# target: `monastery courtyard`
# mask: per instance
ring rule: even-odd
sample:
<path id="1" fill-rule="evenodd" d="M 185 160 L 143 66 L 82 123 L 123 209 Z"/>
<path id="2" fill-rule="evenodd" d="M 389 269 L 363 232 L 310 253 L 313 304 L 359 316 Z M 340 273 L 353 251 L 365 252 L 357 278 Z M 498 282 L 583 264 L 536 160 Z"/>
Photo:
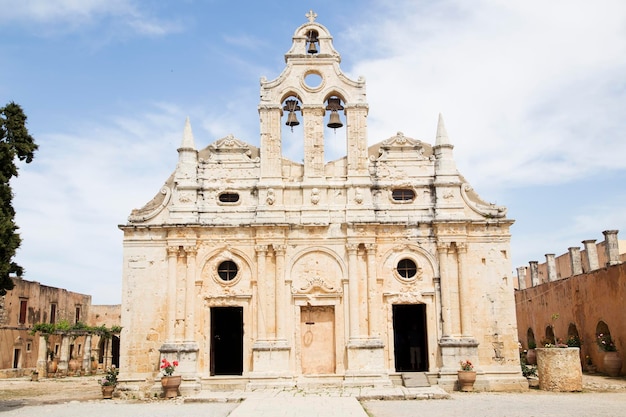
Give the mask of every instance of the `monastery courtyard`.
<path id="1" fill-rule="evenodd" d="M 398 400 L 391 393 L 383 400 L 365 396 L 361 398 L 350 393 L 333 390 L 304 393 L 300 391 L 261 391 L 242 393 L 225 392 L 221 395 L 214 392 L 210 398 L 144 399 L 123 399 L 103 400 L 95 377 L 71 377 L 60 379 L 48 379 L 32 382 L 27 378 L 5 379 L 0 380 L 0 412 L 2 417 L 25 416 L 76 417 L 93 416 L 140 417 L 144 416 L 227 417 L 241 417 L 245 416 L 266 417 L 311 416 L 322 417 L 404 417 L 420 415 L 457 416 L 496 416 L 521 417 L 546 415 L 555 416 L 626 416 L 626 379 L 584 374 L 583 379 L 583 393 L 554 393 L 532 389 L 526 393 L 455 392 L 431 399 L 418 399 Z"/>

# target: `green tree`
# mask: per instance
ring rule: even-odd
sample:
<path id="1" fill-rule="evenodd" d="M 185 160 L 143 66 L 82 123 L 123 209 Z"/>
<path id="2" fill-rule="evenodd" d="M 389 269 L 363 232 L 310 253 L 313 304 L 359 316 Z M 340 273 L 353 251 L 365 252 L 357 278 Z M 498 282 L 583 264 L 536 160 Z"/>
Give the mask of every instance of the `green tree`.
<path id="1" fill-rule="evenodd" d="M 11 290 L 14 286 L 10 277 L 11 273 L 21 277 L 24 269 L 12 260 L 21 243 L 18 228 L 14 221 L 15 211 L 12 205 L 13 194 L 10 183 L 11 178 L 18 175 L 18 168 L 16 164 L 16 158 L 27 163 L 31 162 L 38 147 L 26 127 L 27 118 L 19 104 L 12 102 L 0 108 L 0 295 L 5 295 L 7 290 Z"/>

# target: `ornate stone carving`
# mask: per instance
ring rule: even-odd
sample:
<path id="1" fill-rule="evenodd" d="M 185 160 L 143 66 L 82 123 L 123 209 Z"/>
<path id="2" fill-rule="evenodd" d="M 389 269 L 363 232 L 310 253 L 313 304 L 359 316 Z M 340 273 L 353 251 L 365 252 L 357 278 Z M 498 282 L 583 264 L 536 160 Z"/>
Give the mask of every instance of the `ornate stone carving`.
<path id="1" fill-rule="evenodd" d="M 267 191 L 266 203 L 269 205 L 273 205 L 275 201 L 275 193 L 274 189 L 270 188 Z"/>
<path id="2" fill-rule="evenodd" d="M 507 210 L 505 207 L 496 205 L 492 203 L 488 204 L 484 202 L 473 192 L 473 188 L 468 184 L 466 183 L 461 186 L 461 195 L 466 204 L 474 211 L 479 214 L 486 217 L 502 218 L 506 216 Z"/>
<path id="3" fill-rule="evenodd" d="M 317 205 L 319 203 L 320 199 L 320 190 L 316 188 L 313 188 L 311 191 L 311 202 L 313 205 Z"/>
<path id="4" fill-rule="evenodd" d="M 355 202 L 358 204 L 362 204 L 363 200 L 363 195 L 361 191 L 357 189 L 355 193 Z"/>
<path id="5" fill-rule="evenodd" d="M 171 196 L 171 189 L 167 186 L 162 188 L 157 196 L 154 197 L 152 201 L 151 201 L 142 208 L 133 210 L 127 221 L 132 222 L 141 222 L 152 219 L 162 211 L 166 207 L 170 200 Z"/>
<path id="6" fill-rule="evenodd" d="M 292 285 L 292 294 L 308 294 L 316 291 L 326 293 L 341 293 L 341 287 L 336 288 L 331 285 L 318 275 L 313 275 L 315 276 L 304 277 L 305 284 L 297 288 Z"/>

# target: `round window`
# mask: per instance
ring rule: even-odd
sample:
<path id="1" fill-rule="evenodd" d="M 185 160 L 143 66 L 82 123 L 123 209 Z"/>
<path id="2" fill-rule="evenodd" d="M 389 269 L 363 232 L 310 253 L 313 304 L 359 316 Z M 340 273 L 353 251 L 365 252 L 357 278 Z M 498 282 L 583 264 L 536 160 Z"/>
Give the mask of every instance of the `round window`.
<path id="1" fill-rule="evenodd" d="M 405 279 L 411 279 L 416 275 L 417 271 L 417 267 L 414 261 L 409 259 L 403 259 L 398 262 L 397 271 L 400 276 Z"/>
<path id="2" fill-rule="evenodd" d="M 220 278 L 225 281 L 231 281 L 236 277 L 238 272 L 238 268 L 236 264 L 232 261 L 225 261 L 220 263 L 217 271 Z"/>
<path id="3" fill-rule="evenodd" d="M 304 76 L 304 82 L 307 87 L 314 89 L 320 87 L 322 83 L 323 79 L 321 75 L 312 71 Z"/>

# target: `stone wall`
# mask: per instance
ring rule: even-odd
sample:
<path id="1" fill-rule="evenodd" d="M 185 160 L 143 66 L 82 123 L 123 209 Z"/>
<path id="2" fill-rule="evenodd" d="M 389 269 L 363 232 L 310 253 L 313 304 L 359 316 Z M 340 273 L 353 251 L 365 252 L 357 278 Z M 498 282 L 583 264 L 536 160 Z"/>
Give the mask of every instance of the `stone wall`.
<path id="1" fill-rule="evenodd" d="M 64 289 L 43 285 L 38 282 L 14 278 L 15 287 L 0 299 L 0 377 L 12 377 L 25 375 L 37 367 L 40 339 L 39 335 L 31 335 L 30 330 L 35 323 L 50 323 L 54 314 L 54 322 L 66 320 L 73 325 L 77 320 L 89 325 L 120 325 L 120 306 L 92 306 L 90 295 L 76 293 Z M 47 347 L 59 356 L 62 342 L 60 335 L 50 335 Z M 72 341 L 75 348 L 75 353 L 84 351 L 87 340 L 83 335 Z M 22 302 L 26 302 L 26 311 L 25 320 L 20 323 L 20 310 Z M 91 342 L 94 349 L 98 348 L 99 337 L 92 337 Z"/>
<path id="2" fill-rule="evenodd" d="M 519 340 L 525 350 L 530 342 L 529 331 L 533 335 L 538 347 L 543 339 L 548 337 L 546 329 L 550 328 L 557 340 L 567 341 L 568 336 L 577 333 L 582 341 L 581 352 L 581 361 L 588 355 L 601 372 L 604 353 L 597 347 L 596 338 L 599 323 L 605 323 L 625 362 L 626 362 L 626 323 L 618 312 L 623 311 L 623 301 L 626 297 L 626 263 L 622 263 L 603 267 L 589 272 L 515 291 L 516 310 Z"/>

